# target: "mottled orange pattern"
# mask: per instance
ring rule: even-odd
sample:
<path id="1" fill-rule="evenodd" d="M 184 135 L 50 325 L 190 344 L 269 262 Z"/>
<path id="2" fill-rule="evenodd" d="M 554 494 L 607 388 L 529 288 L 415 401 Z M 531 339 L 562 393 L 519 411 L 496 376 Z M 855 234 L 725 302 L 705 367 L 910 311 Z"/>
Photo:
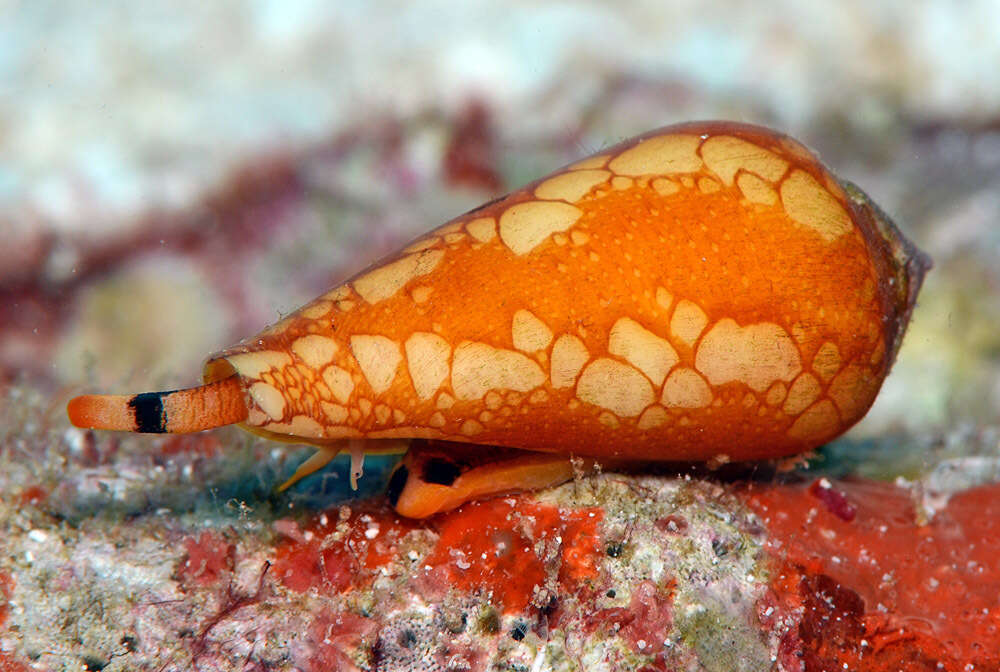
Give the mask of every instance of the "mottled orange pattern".
<path id="1" fill-rule="evenodd" d="M 270 436 L 324 445 L 341 438 L 437 438 L 589 456 L 668 460 L 775 457 L 810 449 L 846 430 L 869 409 L 897 351 L 928 261 L 855 186 L 838 182 L 807 149 L 787 137 L 759 127 L 725 122 L 695 122 L 657 130 L 603 151 L 447 223 L 256 336 L 210 359 L 205 370 L 206 383 L 238 374 L 248 403 L 247 427 Z"/>

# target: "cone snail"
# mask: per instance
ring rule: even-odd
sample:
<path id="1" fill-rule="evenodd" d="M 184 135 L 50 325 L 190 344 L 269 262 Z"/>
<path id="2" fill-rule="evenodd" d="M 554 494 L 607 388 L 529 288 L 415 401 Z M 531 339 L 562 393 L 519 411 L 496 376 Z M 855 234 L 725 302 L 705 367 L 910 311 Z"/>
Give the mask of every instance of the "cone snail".
<path id="1" fill-rule="evenodd" d="M 293 481 L 321 467 L 343 448 L 359 453 L 396 449 L 400 439 L 419 439 L 390 484 L 398 511 L 421 517 L 485 494 L 544 486 L 571 477 L 570 455 L 600 461 L 758 460 L 808 451 L 844 432 L 867 412 L 894 360 L 929 261 L 857 187 L 834 177 L 809 150 L 787 136 L 761 127 L 729 122 L 692 122 L 655 130 L 590 156 L 446 223 L 260 333 L 208 359 L 200 388 L 123 396 L 88 395 L 71 400 L 68 416 L 79 427 L 148 432 L 192 432 L 234 423 L 266 437 L 316 445 L 319 451 L 296 472 Z"/>

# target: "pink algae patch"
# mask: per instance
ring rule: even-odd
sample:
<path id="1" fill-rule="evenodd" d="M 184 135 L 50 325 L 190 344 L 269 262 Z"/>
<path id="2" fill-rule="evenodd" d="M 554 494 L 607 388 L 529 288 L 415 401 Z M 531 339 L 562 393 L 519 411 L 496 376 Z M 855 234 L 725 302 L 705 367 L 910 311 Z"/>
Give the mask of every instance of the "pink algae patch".
<path id="1" fill-rule="evenodd" d="M 638 584 L 633 591 L 629 606 L 598 610 L 588 617 L 586 629 L 590 634 L 601 629 L 611 634 L 615 633 L 627 641 L 634 651 L 641 654 L 659 650 L 662 644 L 670 635 L 673 622 L 673 597 L 674 581 L 660 590 L 652 581 L 645 581 Z"/>
<path id="2" fill-rule="evenodd" d="M 48 491 L 40 485 L 32 485 L 24 488 L 19 495 L 20 505 L 25 505 L 36 506 L 45 501 L 48 497 Z"/>
<path id="3" fill-rule="evenodd" d="M 356 650 L 366 638 L 374 636 L 378 627 L 377 623 L 372 619 L 366 618 L 347 612 L 322 612 L 310 626 L 306 638 L 308 649 L 300 666 L 307 672 L 326 672 L 332 670 L 354 670 L 358 669 L 352 662 L 348 652 Z"/>
<path id="4" fill-rule="evenodd" d="M 486 106 L 480 101 L 474 101 L 469 104 L 456 121 L 442 163 L 443 172 L 446 180 L 453 185 L 460 185 L 484 189 L 497 194 L 503 187 L 503 180 L 497 169 L 496 138 L 490 113 Z"/>
<path id="5" fill-rule="evenodd" d="M 276 546 L 273 573 L 289 590 L 301 592 L 314 588 L 335 593 L 364 585 L 370 580 L 376 570 L 392 561 L 398 555 L 398 544 L 407 533 L 421 526 L 419 522 L 403 519 L 384 507 L 372 506 L 351 513 L 344 521 L 339 521 L 336 510 L 318 515 L 302 530 L 289 520 L 279 528 L 287 537 Z"/>
<path id="6" fill-rule="evenodd" d="M 186 552 L 177 569 L 176 574 L 179 582 L 184 589 L 209 586 L 213 585 L 232 572 L 234 565 L 235 546 L 217 533 L 204 530 L 198 538 L 190 537 L 184 540 Z"/>
<path id="7" fill-rule="evenodd" d="M 957 495 L 925 525 L 918 525 L 910 493 L 885 482 L 840 482 L 829 487 L 781 486 L 756 487 L 744 493 L 747 503 L 762 518 L 769 530 L 768 551 L 776 565 L 771 585 L 777 600 L 790 610 L 803 614 L 797 633 L 803 669 L 933 670 L 996 669 L 1000 666 L 1000 533 L 1000 483 L 969 490 Z"/>
<path id="8" fill-rule="evenodd" d="M 821 501 L 829 511 L 846 522 L 850 522 L 855 518 L 857 511 L 855 506 L 850 502 L 845 494 L 840 490 L 835 488 L 826 478 L 814 481 L 809 489 L 809 493 Z"/>
<path id="9" fill-rule="evenodd" d="M 164 440 L 160 446 L 160 451 L 164 456 L 190 454 L 205 457 L 212 457 L 222 452 L 222 443 L 218 438 L 210 434 L 174 434 Z"/>
<path id="10" fill-rule="evenodd" d="M 491 592 L 507 613 L 522 610 L 532 601 L 536 589 L 554 574 L 562 592 L 573 590 L 582 582 L 597 575 L 597 561 L 601 554 L 597 528 L 603 518 L 601 509 L 568 510 L 532 502 L 524 498 L 505 498 L 470 503 L 432 519 L 440 536 L 436 545 L 424 562 L 430 569 L 429 580 L 439 588 Z"/>
<path id="11" fill-rule="evenodd" d="M 302 530 L 291 521 L 281 521 L 276 527 L 286 536 L 276 547 L 272 573 L 289 590 L 301 592 L 314 588 L 335 594 L 368 585 L 378 569 L 397 559 L 400 542 L 411 530 L 432 528 L 439 536 L 429 554 L 419 563 L 425 570 L 418 583 L 428 593 L 442 595 L 450 590 L 491 592 L 507 612 L 523 609 L 533 598 L 536 587 L 553 578 L 564 592 L 597 575 L 597 563 L 601 553 L 597 529 L 604 516 L 599 509 L 565 510 L 532 502 L 526 498 L 507 498 L 470 503 L 426 521 L 410 521 L 376 505 L 352 512 L 341 522 L 334 511 L 317 517 Z"/>
<path id="12" fill-rule="evenodd" d="M 7 572 L 0 570 L 0 629 L 4 626 L 8 617 L 8 603 L 14 589 L 14 578 Z"/>
<path id="13" fill-rule="evenodd" d="M 33 668 L 28 665 L 13 658 L 4 653 L 0 652 L 0 672 L 33 672 Z"/>

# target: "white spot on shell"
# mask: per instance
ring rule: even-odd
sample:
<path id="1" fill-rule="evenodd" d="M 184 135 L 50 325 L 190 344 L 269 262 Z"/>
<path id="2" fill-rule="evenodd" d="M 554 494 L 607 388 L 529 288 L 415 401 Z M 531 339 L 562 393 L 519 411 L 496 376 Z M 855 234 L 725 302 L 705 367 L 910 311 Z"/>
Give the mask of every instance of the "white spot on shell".
<path id="1" fill-rule="evenodd" d="M 603 167 L 606 163 L 608 159 L 608 155 L 598 155 L 589 157 L 571 165 L 570 169 L 575 170 L 598 169 Z"/>
<path id="2" fill-rule="evenodd" d="M 416 332 L 405 343 L 405 347 L 408 369 L 417 394 L 420 399 L 430 399 L 447 377 L 449 370 L 448 360 L 451 352 L 450 346 L 445 339 L 435 334 L 427 332 Z"/>
<path id="3" fill-rule="evenodd" d="M 809 174 L 802 170 L 795 170 L 782 183 L 780 189 L 781 198 L 786 212 L 791 219 L 814 230 L 825 240 L 829 242 L 849 232 L 852 227 L 852 223 L 845 209 L 838 200 Z"/>
<path id="4" fill-rule="evenodd" d="M 479 434 L 484 430 L 483 425 L 476 421 L 477 420 L 465 420 L 461 426 L 460 430 L 463 435 L 472 436 Z"/>
<path id="5" fill-rule="evenodd" d="M 319 300 L 302 308 L 298 311 L 301 316 L 313 320 L 319 319 L 326 315 L 332 308 L 332 303 L 324 300 Z"/>
<path id="6" fill-rule="evenodd" d="M 320 403 L 322 409 L 327 418 L 335 425 L 343 424 L 348 418 L 348 409 L 342 405 L 329 403 L 324 401 Z"/>
<path id="7" fill-rule="evenodd" d="M 609 335 L 608 350 L 611 354 L 622 357 L 649 377 L 656 386 L 661 385 L 668 372 L 679 360 L 677 353 L 668 341 L 658 336 L 630 318 L 619 318 L 612 327 Z"/>
<path id="8" fill-rule="evenodd" d="M 499 226 L 501 240 L 517 255 L 525 255 L 548 238 L 551 234 L 569 229 L 582 216 L 582 211 L 574 206 L 565 203 L 545 201 L 528 201 L 511 206 L 501 216 Z"/>
<path id="9" fill-rule="evenodd" d="M 789 436 L 797 439 L 820 440 L 832 437 L 838 431 L 839 423 L 836 409 L 831 401 L 825 399 L 816 403 L 799 416 L 787 432 Z"/>
<path id="10" fill-rule="evenodd" d="M 553 347 L 551 355 L 550 374 L 553 388 L 564 388 L 573 386 L 580 371 L 589 358 L 588 350 L 582 341 L 576 336 L 565 334 L 557 339 Z"/>
<path id="11" fill-rule="evenodd" d="M 701 154 L 707 167 L 720 177 L 726 185 L 732 185 L 735 174 L 741 169 L 752 172 L 772 182 L 777 181 L 786 171 L 788 163 L 769 150 L 739 138 L 724 135 L 709 138 L 701 145 Z"/>
<path id="12" fill-rule="evenodd" d="M 349 400 L 354 387 L 354 383 L 349 372 L 344 369 L 337 366 L 331 365 L 323 371 L 322 376 L 323 380 L 330 389 L 334 397 L 342 404 L 346 404 Z"/>
<path id="13" fill-rule="evenodd" d="M 673 181 L 665 178 L 657 178 L 652 182 L 652 186 L 661 196 L 668 196 L 677 193 L 680 189 L 680 185 Z"/>
<path id="14" fill-rule="evenodd" d="M 392 383 L 402 356 L 399 344 L 385 336 L 377 335 L 353 335 L 350 340 L 351 349 L 364 375 L 375 394 L 380 394 L 388 389 Z"/>
<path id="15" fill-rule="evenodd" d="M 715 386 L 734 381 L 742 382 L 757 392 L 763 392 L 776 380 L 791 381 L 801 370 L 799 351 L 788 333 L 777 324 L 763 322 L 742 327 L 730 318 L 724 318 L 715 324 L 703 337 L 697 350 L 695 361 L 696 368 Z"/>
<path id="16" fill-rule="evenodd" d="M 609 410 L 621 417 L 636 417 L 653 402 L 653 389 L 646 377 L 636 369 L 614 360 L 606 358 L 599 358 L 587 366 L 583 371 L 577 384 L 576 395 L 580 400 Z"/>
<path id="17" fill-rule="evenodd" d="M 480 243 L 487 243 L 494 239 L 496 235 L 496 224 L 494 218 L 477 218 L 467 223 L 465 227 L 470 236 Z"/>
<path id="18" fill-rule="evenodd" d="M 786 415 L 795 416 L 801 413 L 819 397 L 821 390 L 819 383 L 815 377 L 808 373 L 802 373 L 794 382 L 789 389 L 782 410 Z"/>
<path id="19" fill-rule="evenodd" d="M 778 199 L 777 193 L 772 186 L 759 177 L 755 175 L 747 173 L 742 173 L 737 179 L 737 185 L 743 194 L 745 198 L 751 202 L 766 205 L 772 205 L 776 203 Z"/>
<path id="20" fill-rule="evenodd" d="M 836 404 L 846 421 L 852 421 L 861 417 L 874 400 L 878 387 L 878 380 L 871 371 L 856 364 L 851 364 L 845 368 L 832 379 L 829 388 L 829 396 Z"/>
<path id="21" fill-rule="evenodd" d="M 283 417 L 286 403 L 284 397 L 278 389 L 271 385 L 262 382 L 252 384 L 248 390 L 251 397 L 261 410 L 274 420 L 279 420 Z"/>
<path id="22" fill-rule="evenodd" d="M 411 296 L 415 303 L 421 304 L 427 301 L 432 293 L 433 288 L 425 285 L 414 287 L 411 292 Z"/>
<path id="23" fill-rule="evenodd" d="M 573 204 L 582 198 L 594 187 L 605 182 L 611 177 L 611 173 L 605 170 L 578 170 L 557 175 L 546 180 L 536 187 L 535 194 L 536 198 L 551 200 L 564 200 Z"/>
<path id="24" fill-rule="evenodd" d="M 317 439 L 326 437 L 323 426 L 319 424 L 316 420 L 308 416 L 302 415 L 296 415 L 287 423 L 270 423 L 263 426 L 263 429 L 278 434 L 282 434 L 297 437 Z"/>
<path id="25" fill-rule="evenodd" d="M 837 345 L 831 342 L 824 342 L 818 350 L 812 362 L 812 368 L 819 376 L 823 381 L 829 381 L 840 369 L 842 364 L 840 354 Z"/>
<path id="26" fill-rule="evenodd" d="M 693 345 L 705 327 L 708 321 L 707 314 L 696 304 L 686 299 L 678 302 L 671 319 L 670 326 L 671 331 L 679 340 L 688 345 Z"/>
<path id="27" fill-rule="evenodd" d="M 702 408 L 708 406 L 713 401 L 713 395 L 711 389 L 700 375 L 692 369 L 684 367 L 676 370 L 671 373 L 665 382 L 661 397 L 661 403 L 668 407 L 691 408 Z"/>
<path id="28" fill-rule="evenodd" d="M 537 363 L 519 352 L 495 348 L 483 343 L 465 341 L 455 349 L 452 370 L 452 388 L 459 399 L 481 399 L 489 390 L 500 389 L 527 392 L 542 384 L 545 380 L 545 375 Z"/>
<path id="29" fill-rule="evenodd" d="M 521 309 L 515 312 L 512 323 L 512 338 L 514 346 L 517 350 L 530 353 L 546 349 L 553 338 L 553 334 L 546 324 L 529 311 Z"/>
<path id="30" fill-rule="evenodd" d="M 259 379 L 263 372 L 273 369 L 281 369 L 292 364 L 292 359 L 287 353 L 269 350 L 231 355 L 225 358 L 233 367 L 236 372 L 243 377 Z"/>
<path id="31" fill-rule="evenodd" d="M 660 406 L 651 406 L 643 412 L 638 421 L 637 425 L 640 430 L 646 430 L 658 427 L 664 425 L 667 421 L 669 416 L 666 410 Z"/>
<path id="32" fill-rule="evenodd" d="M 658 287 L 656 291 L 656 300 L 659 306 L 664 310 L 669 310 L 673 300 L 673 296 L 669 291 L 662 287 Z"/>
<path id="33" fill-rule="evenodd" d="M 356 279 L 352 283 L 355 290 L 366 302 L 373 304 L 393 296 L 411 280 L 429 274 L 439 264 L 445 254 L 443 250 L 426 250 L 405 257 L 372 270 Z"/>
<path id="34" fill-rule="evenodd" d="M 332 362 L 339 348 L 335 341 L 327 337 L 313 334 L 301 337 L 295 340 L 291 346 L 293 353 L 297 356 L 307 365 L 317 370 Z"/>
<path id="35" fill-rule="evenodd" d="M 617 174 L 634 176 L 650 174 L 665 174 L 694 172 L 701 168 L 702 160 L 696 153 L 701 140 L 698 136 L 686 134 L 668 134 L 645 139 L 635 146 L 623 152 L 611 161 L 608 167 Z"/>

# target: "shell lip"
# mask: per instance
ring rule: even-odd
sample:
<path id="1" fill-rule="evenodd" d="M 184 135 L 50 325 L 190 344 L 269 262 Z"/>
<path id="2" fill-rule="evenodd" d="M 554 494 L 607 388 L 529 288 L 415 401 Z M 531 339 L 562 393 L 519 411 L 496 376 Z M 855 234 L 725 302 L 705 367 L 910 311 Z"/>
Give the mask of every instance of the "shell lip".
<path id="1" fill-rule="evenodd" d="M 868 214 L 875 226 L 878 240 L 883 244 L 889 266 L 893 305 L 896 323 L 895 333 L 889 348 L 889 363 L 893 362 L 901 345 L 903 334 L 915 307 L 918 295 L 926 275 L 933 266 L 932 258 L 906 237 L 889 215 L 883 210 L 859 187 L 850 181 L 841 179 L 840 182 L 852 204 L 858 207 Z"/>
<path id="2" fill-rule="evenodd" d="M 212 355 L 206 361 L 203 366 L 203 372 L 202 377 L 204 383 L 208 384 L 234 375 L 239 376 L 242 382 L 243 377 L 228 359 L 223 355 Z"/>

